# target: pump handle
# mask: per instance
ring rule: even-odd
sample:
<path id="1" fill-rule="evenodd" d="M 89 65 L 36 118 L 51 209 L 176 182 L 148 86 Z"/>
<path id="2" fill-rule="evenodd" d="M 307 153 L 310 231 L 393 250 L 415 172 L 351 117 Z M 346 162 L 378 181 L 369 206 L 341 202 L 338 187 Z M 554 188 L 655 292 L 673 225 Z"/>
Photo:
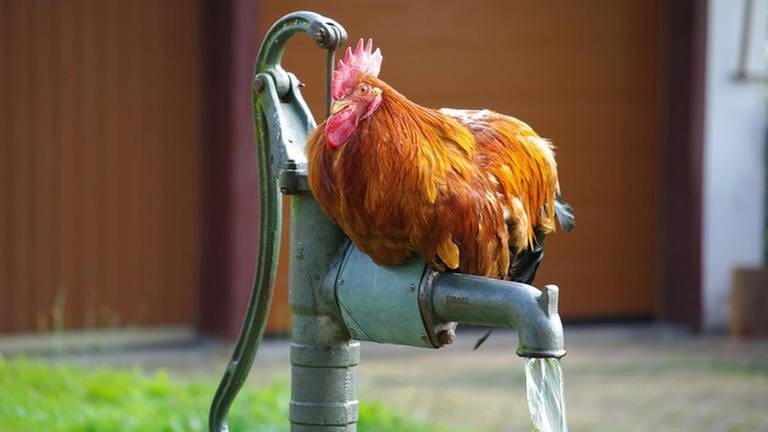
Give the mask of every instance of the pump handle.
<path id="1" fill-rule="evenodd" d="M 252 83 L 252 110 L 259 161 L 260 211 L 260 231 L 257 267 L 247 311 L 235 348 L 213 399 L 209 415 L 209 432 L 225 432 L 229 430 L 227 418 L 231 404 L 248 376 L 264 331 L 273 292 L 280 246 L 279 240 L 281 231 L 282 209 L 278 179 L 281 168 L 289 162 L 300 166 L 307 165 L 303 147 L 307 135 L 316 125 L 311 113 L 300 94 L 296 77 L 282 68 L 280 63 L 288 40 L 300 32 L 308 33 L 320 47 L 333 51 L 346 41 L 345 29 L 333 20 L 312 12 L 301 11 L 289 14 L 279 19 L 268 31 L 263 41 L 254 67 Z"/>

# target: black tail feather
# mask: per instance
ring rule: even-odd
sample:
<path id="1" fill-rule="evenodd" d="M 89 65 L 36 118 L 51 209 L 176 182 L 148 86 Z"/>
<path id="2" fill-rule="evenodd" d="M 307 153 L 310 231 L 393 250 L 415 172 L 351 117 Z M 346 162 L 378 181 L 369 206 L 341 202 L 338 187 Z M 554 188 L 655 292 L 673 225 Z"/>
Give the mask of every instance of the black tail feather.
<path id="1" fill-rule="evenodd" d="M 473 348 L 473 351 L 478 349 L 488 338 L 491 334 L 493 330 L 489 328 L 484 335 L 479 338 L 476 342 Z"/>

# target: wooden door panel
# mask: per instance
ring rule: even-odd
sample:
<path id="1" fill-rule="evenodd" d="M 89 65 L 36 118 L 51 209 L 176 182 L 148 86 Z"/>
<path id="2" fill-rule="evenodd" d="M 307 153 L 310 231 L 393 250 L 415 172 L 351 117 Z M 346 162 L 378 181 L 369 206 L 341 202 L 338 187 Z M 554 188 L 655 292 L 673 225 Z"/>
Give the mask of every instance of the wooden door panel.
<path id="1" fill-rule="evenodd" d="M 13 0 L 0 2 L 1 96 L 0 127 L 0 185 L 2 204 L 0 290 L 0 332 L 9 332 L 147 324 L 193 324 L 197 315 L 199 251 L 199 146 L 200 76 L 199 3 L 180 0 L 122 2 L 83 0 L 56 2 Z"/>

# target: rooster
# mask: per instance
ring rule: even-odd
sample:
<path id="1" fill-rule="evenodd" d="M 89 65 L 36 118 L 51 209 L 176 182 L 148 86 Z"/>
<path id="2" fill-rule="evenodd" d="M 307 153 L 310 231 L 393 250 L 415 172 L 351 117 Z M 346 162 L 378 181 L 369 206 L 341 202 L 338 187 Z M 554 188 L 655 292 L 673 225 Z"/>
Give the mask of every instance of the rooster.
<path id="1" fill-rule="evenodd" d="M 429 109 L 412 102 L 378 77 L 382 61 L 381 51 L 360 39 L 354 51 L 348 49 L 336 68 L 331 82 L 331 95 L 334 100 L 329 118 L 312 133 L 307 144 L 309 186 L 322 210 L 337 223 L 350 239 L 378 265 L 399 265 L 417 253 L 435 268 L 531 284 L 542 257 L 544 236 L 555 231 L 555 219 L 566 232 L 574 226 L 573 210 L 561 199 L 554 152 L 549 141 L 538 136 L 531 127 L 518 119 L 486 110 Z"/>

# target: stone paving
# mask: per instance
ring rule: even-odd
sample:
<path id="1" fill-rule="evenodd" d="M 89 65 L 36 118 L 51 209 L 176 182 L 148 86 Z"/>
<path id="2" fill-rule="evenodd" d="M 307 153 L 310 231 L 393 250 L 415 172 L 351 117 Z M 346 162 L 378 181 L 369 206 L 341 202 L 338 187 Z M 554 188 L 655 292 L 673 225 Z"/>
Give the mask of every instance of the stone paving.
<path id="1" fill-rule="evenodd" d="M 768 432 L 768 340 L 741 340 L 720 336 L 693 336 L 661 326 L 638 325 L 634 326 L 586 326 L 566 327 L 565 388 L 570 431 L 721 431 Z M 496 331 L 480 350 L 472 352 L 471 348 L 480 331 L 460 331 L 456 344 L 444 349 L 432 350 L 364 344 L 360 370 L 360 399 L 383 402 L 401 413 L 468 431 L 529 431 L 530 425 L 525 396 L 523 360 L 515 356 L 516 337 L 512 331 Z M 171 348 L 112 354 L 103 353 L 73 356 L 66 359 L 87 363 L 138 364 L 149 369 L 166 368 L 172 376 L 218 380 L 229 352 L 229 346 L 210 343 L 197 343 Z M 288 347 L 284 340 L 268 340 L 263 344 L 248 385 L 262 385 L 277 380 L 288 380 Z"/>

